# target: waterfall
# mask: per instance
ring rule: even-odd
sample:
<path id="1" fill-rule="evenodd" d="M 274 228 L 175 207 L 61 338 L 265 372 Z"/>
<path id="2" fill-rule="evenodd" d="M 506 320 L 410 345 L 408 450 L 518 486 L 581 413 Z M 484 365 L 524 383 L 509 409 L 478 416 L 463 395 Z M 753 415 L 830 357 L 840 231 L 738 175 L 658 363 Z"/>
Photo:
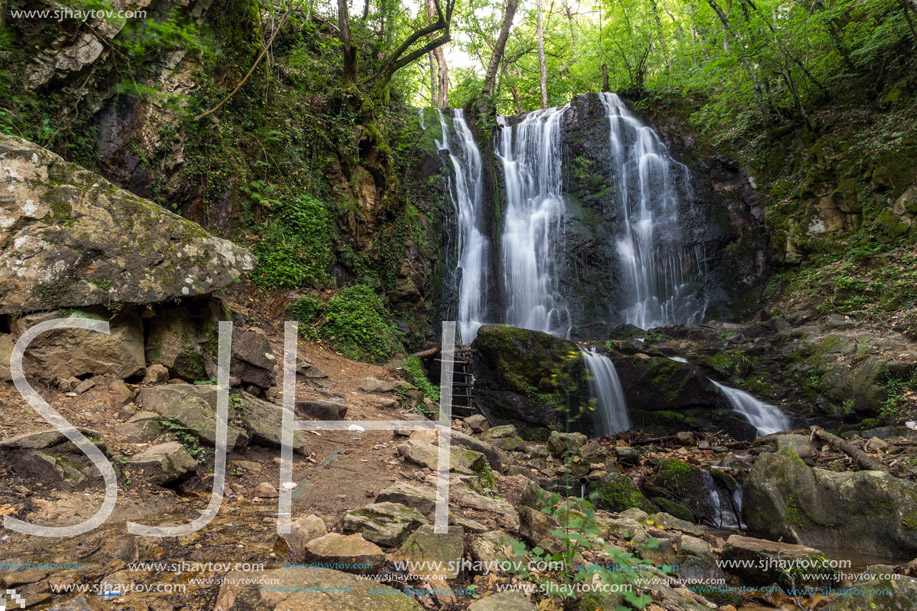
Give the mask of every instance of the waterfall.
<path id="1" fill-rule="evenodd" d="M 458 326 L 462 342 L 470 344 L 476 335 L 477 331 L 484 323 L 483 319 L 487 304 L 487 274 L 489 254 L 489 243 L 482 230 L 481 222 L 483 203 L 482 157 L 464 117 L 462 109 L 456 109 L 452 122 L 455 137 L 450 139 L 450 132 L 442 110 L 437 110 L 441 127 L 442 139 L 436 141 L 438 148 L 448 154 L 454 170 L 454 186 L 450 179 L 449 192 L 456 210 L 458 233 L 457 240 L 459 285 L 458 290 Z M 452 146 L 453 139 L 457 142 L 457 147 Z"/>
<path id="2" fill-rule="evenodd" d="M 711 380 L 711 381 L 727 399 L 735 410 L 742 414 L 757 430 L 758 437 L 790 429 L 791 423 L 789 419 L 779 408 L 761 401 L 744 391 L 728 387 Z"/>
<path id="3" fill-rule="evenodd" d="M 502 134 L 496 149 L 504 170 L 506 206 L 501 243 L 504 287 L 507 301 L 505 320 L 508 325 L 542 331 L 565 337 L 569 334 L 571 325 L 570 314 L 559 291 L 563 241 L 563 223 L 566 207 L 562 195 L 562 166 L 560 121 L 568 106 L 527 113 L 522 121 L 510 127 L 503 116 L 498 118 Z"/>
<path id="4" fill-rule="evenodd" d="M 596 436 L 616 433 L 630 428 L 630 422 L 621 384 L 611 359 L 593 350 L 587 351 L 582 349 L 582 354 L 590 375 L 589 384 L 590 394 L 598 400 L 599 429 Z"/>
<path id="5" fill-rule="evenodd" d="M 689 170 L 670 156 L 666 147 L 655 132 L 632 114 L 615 93 L 601 93 L 600 98 L 606 110 L 610 128 L 611 155 L 620 214 L 615 246 L 619 265 L 626 285 L 622 289 L 625 294 L 624 322 L 646 329 L 661 325 L 677 323 L 690 325 L 702 322 L 707 302 L 696 296 L 696 280 L 701 272 L 696 254 L 684 246 L 685 228 L 679 224 L 679 182 L 690 187 Z"/>

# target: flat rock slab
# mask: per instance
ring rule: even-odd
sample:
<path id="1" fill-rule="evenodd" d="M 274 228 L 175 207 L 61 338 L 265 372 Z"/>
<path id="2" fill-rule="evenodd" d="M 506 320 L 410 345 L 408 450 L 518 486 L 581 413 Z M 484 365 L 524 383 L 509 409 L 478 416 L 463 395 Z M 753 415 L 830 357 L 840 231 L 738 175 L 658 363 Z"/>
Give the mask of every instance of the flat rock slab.
<path id="1" fill-rule="evenodd" d="M 176 480 L 193 471 L 197 467 L 197 462 L 179 442 L 171 442 L 154 446 L 137 455 L 132 456 L 127 463 L 131 469 L 143 473 L 146 478 L 154 483 L 162 485 Z"/>
<path id="2" fill-rule="evenodd" d="M 37 145 L 14 136 L 0 135 L 0 245 L 0 314 L 14 314 L 59 308 L 120 303 L 156 303 L 178 298 L 209 294 L 255 268 L 256 260 L 246 249 L 211 235 L 196 224 L 135 195 Z"/>
<path id="3" fill-rule="evenodd" d="M 821 565 L 822 552 L 811 547 L 759 539 L 732 534 L 727 540 L 721 556 L 722 561 L 733 561 L 723 564 L 723 569 L 740 577 L 747 585 L 762 586 L 777 583 L 793 587 L 793 583 L 787 581 L 789 572 L 798 577 L 795 587 L 824 587 L 833 585 L 837 580 L 834 569 Z M 813 578 L 806 581 L 805 576 Z"/>
<path id="4" fill-rule="evenodd" d="M 397 386 L 397 384 L 393 382 L 385 381 L 370 377 L 367 377 L 361 381 L 360 390 L 367 392 L 385 393 L 394 391 Z"/>
<path id="5" fill-rule="evenodd" d="M 348 410 L 348 406 L 343 403 L 334 401 L 314 400 L 310 401 L 296 402 L 296 410 L 306 415 L 319 420 L 333 421 L 345 419 L 346 414 Z"/>
<path id="6" fill-rule="evenodd" d="M 366 574 L 376 573 L 381 569 L 385 559 L 385 555 L 381 548 L 371 542 L 365 540 L 361 534 L 343 535 L 336 533 L 330 533 L 306 543 L 304 558 L 308 561 L 317 563 L 334 564 L 340 569 L 347 572 Z"/>
<path id="7" fill-rule="evenodd" d="M 528 601 L 522 593 L 518 592 L 505 591 L 488 596 L 471 604 L 467 609 L 470 611 L 535 611 L 535 605 Z"/>
<path id="8" fill-rule="evenodd" d="M 413 508 L 428 519 L 432 519 L 435 512 L 436 502 L 436 491 L 431 488 L 413 486 L 413 485 L 399 482 L 385 489 L 376 496 L 375 503 L 381 503 L 388 502 L 400 504 Z"/>
<path id="9" fill-rule="evenodd" d="M 368 540 L 381 546 L 394 547 L 401 545 L 411 530 L 419 526 L 428 524 L 427 519 L 415 509 L 398 503 L 384 502 L 369 505 L 359 509 L 348 511 L 343 518 L 343 532 L 348 533 L 360 533 Z"/>
<path id="10" fill-rule="evenodd" d="M 216 407 L 217 385 L 170 384 L 145 388 L 141 390 L 139 397 L 144 409 L 157 413 L 166 420 L 173 421 L 191 430 L 203 441 L 214 447 L 216 440 Z M 245 447 L 248 437 L 244 431 L 233 425 L 229 424 L 227 428 L 226 449 Z"/>
<path id="11" fill-rule="evenodd" d="M 438 470 L 439 454 L 438 446 L 413 440 L 409 440 L 397 446 L 398 453 L 408 460 L 415 463 L 433 470 Z M 486 461 L 482 453 L 462 448 L 450 447 L 450 462 L 449 467 L 450 471 L 455 471 L 469 473 L 480 471 L 483 467 Z"/>
<path id="12" fill-rule="evenodd" d="M 379 595 L 378 591 L 384 588 L 375 580 L 364 580 L 341 571 L 319 568 L 298 568 L 294 569 L 280 569 L 262 572 L 229 572 L 223 582 L 213 611 L 250 611 L 256 609 L 263 611 L 293 611 L 297 610 L 322 611 L 423 611 L 423 607 L 412 598 L 401 594 Z"/>
<path id="13" fill-rule="evenodd" d="M 411 572 L 417 575 L 435 576 L 441 578 L 455 578 L 458 574 L 464 553 L 464 530 L 459 526 L 450 526 L 446 534 L 435 534 L 433 525 L 426 525 L 420 527 L 408 537 L 398 552 L 399 560 L 417 563 L 425 563 L 422 570 L 412 570 Z"/>

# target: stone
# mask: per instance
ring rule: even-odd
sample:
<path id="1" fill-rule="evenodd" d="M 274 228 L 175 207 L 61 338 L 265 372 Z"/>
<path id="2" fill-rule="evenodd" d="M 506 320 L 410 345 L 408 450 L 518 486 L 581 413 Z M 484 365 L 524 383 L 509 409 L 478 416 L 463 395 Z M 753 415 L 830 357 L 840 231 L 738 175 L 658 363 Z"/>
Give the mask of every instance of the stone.
<path id="1" fill-rule="evenodd" d="M 365 539 L 381 546 L 390 547 L 396 547 L 402 544 L 410 531 L 419 526 L 428 524 L 427 519 L 415 509 L 396 503 L 385 502 L 373 504 L 345 513 L 342 522 L 343 533 L 361 533 Z"/>
<path id="2" fill-rule="evenodd" d="M 558 458 L 565 458 L 577 454 L 579 450 L 585 443 L 587 439 L 586 435 L 579 433 L 563 433 L 556 431 L 552 431 L 547 442 L 547 446 L 550 454 Z"/>
<path id="3" fill-rule="evenodd" d="M 771 443 L 777 450 L 787 448 L 793 451 L 801 458 L 814 458 L 817 452 L 815 447 L 806 435 L 802 435 L 780 433 L 760 438 L 756 443 Z"/>
<path id="4" fill-rule="evenodd" d="M 492 594 L 471 604 L 467 608 L 468 611 L 535 611 L 536 607 L 519 591 L 505 591 Z"/>
<path id="5" fill-rule="evenodd" d="M 218 322 L 226 317 L 218 301 L 212 301 L 200 307 L 185 305 L 162 309 L 158 311 L 149 323 L 150 330 L 146 345 L 146 358 L 149 363 L 161 365 L 167 369 L 168 375 L 190 382 L 194 382 L 209 379 L 216 374 L 216 353 L 218 338 Z"/>
<path id="6" fill-rule="evenodd" d="M 267 482 L 262 482 L 257 485 L 253 491 L 253 496 L 261 498 L 278 498 L 279 496 L 277 489 L 271 484 Z"/>
<path id="7" fill-rule="evenodd" d="M 495 573 L 499 575 L 506 575 L 512 572 L 520 572 L 509 570 L 516 567 L 526 568 L 528 560 L 527 555 L 517 555 L 513 546 L 518 546 L 523 544 L 505 532 L 498 530 L 493 530 L 473 538 L 470 547 L 470 552 L 473 559 L 482 564 L 484 573 Z"/>
<path id="8" fill-rule="evenodd" d="M 480 434 L 485 432 L 491 428 L 485 416 L 479 414 L 475 414 L 464 419 L 465 424 L 469 427 L 472 432 Z"/>
<path id="9" fill-rule="evenodd" d="M 666 459 L 657 462 L 654 473 L 649 482 L 657 489 L 670 495 L 670 499 L 686 506 L 699 520 L 706 517 L 715 515 L 717 508 L 713 507 L 709 493 L 710 480 L 708 475 L 699 468 L 684 461 Z"/>
<path id="10" fill-rule="evenodd" d="M 313 514 L 291 522 L 290 533 L 278 533 L 274 548 L 276 553 L 291 554 L 294 559 L 301 561 L 305 555 L 306 544 L 328 533 L 326 526 L 321 518 Z"/>
<path id="11" fill-rule="evenodd" d="M 365 540 L 361 534 L 343 535 L 336 533 L 329 533 L 311 541 L 305 547 L 304 558 L 309 561 L 325 563 L 337 563 L 348 568 L 347 572 L 366 574 L 376 574 L 381 569 L 385 559 L 385 554 L 377 545 Z"/>
<path id="12" fill-rule="evenodd" d="M 79 395 L 84 393 L 96 385 L 96 381 L 90 378 L 82 381 L 74 387 L 73 392 Z"/>
<path id="13" fill-rule="evenodd" d="M 230 400 L 232 405 L 242 417 L 244 427 L 250 435 L 253 442 L 270 447 L 282 447 L 283 406 L 263 400 L 243 391 L 239 391 Z M 308 454 L 307 443 L 304 431 L 296 430 L 293 434 L 292 446 L 294 451 L 304 455 Z"/>
<path id="14" fill-rule="evenodd" d="M 759 455 L 746 479 L 743 489 L 743 518 L 751 535 L 828 549 L 856 549 L 862 552 L 880 554 L 893 548 L 898 554 L 917 555 L 917 484 L 880 471 L 837 472 L 809 467 L 791 450 L 785 449 Z"/>
<path id="15" fill-rule="evenodd" d="M 438 447 L 425 443 L 413 440 L 409 440 L 397 446 L 399 454 L 412 462 L 436 471 L 438 467 L 439 458 L 438 453 Z M 460 448 L 450 447 L 450 461 L 449 470 L 469 473 L 480 471 L 485 463 L 485 456 L 479 452 Z"/>
<path id="16" fill-rule="evenodd" d="M 109 334 L 81 329 L 59 329 L 40 334 L 30 342 L 23 364 L 26 372 L 46 381 L 62 378 L 90 375 L 110 375 L 119 378 L 125 378 L 142 373 L 145 368 L 143 329 L 139 317 L 133 308 L 126 308 L 113 317 L 101 308 L 77 310 L 55 310 L 26 315 L 16 319 L 13 325 L 14 334 L 18 337 L 34 325 L 54 319 L 94 320 L 108 322 Z M 4 258 L 0 250 L 0 261 Z"/>
<path id="17" fill-rule="evenodd" d="M 378 581 L 362 579 L 341 571 L 322 568 L 311 567 L 307 568 L 284 568 L 259 572 L 230 572 L 225 575 L 212 611 L 250 611 L 256 609 L 263 611 L 291 611 L 295 610 L 324 611 L 366 610 L 381 611 L 424 611 L 423 607 L 411 597 L 400 595 L 379 595 L 380 587 Z"/>
<path id="18" fill-rule="evenodd" d="M 176 481 L 196 468 L 197 462 L 179 442 L 170 442 L 154 446 L 128 459 L 127 463 L 132 471 L 140 472 L 150 481 L 156 484 L 162 485 Z"/>
<path id="19" fill-rule="evenodd" d="M 428 519 L 432 519 L 435 513 L 436 501 L 436 492 L 433 488 L 419 487 L 399 482 L 385 489 L 376 496 L 375 503 L 384 503 L 389 502 L 404 505 L 415 509 Z"/>
<path id="20" fill-rule="evenodd" d="M 451 526 L 446 534 L 436 534 L 432 525 L 425 525 L 420 527 L 407 538 L 397 553 L 399 560 L 409 562 L 426 563 L 427 571 L 411 571 L 415 574 L 450 579 L 458 576 L 464 552 L 464 530 L 459 526 Z"/>
<path id="21" fill-rule="evenodd" d="M 256 260 L 247 250 L 223 239 L 212 236 L 196 224 L 135 195 L 37 145 L 15 136 L 1 135 L 0 140 L 0 214 L 0 270 L 0 315 L 118 303 L 158 303 L 178 298 L 209 294 L 255 268 Z"/>
<path id="22" fill-rule="evenodd" d="M 122 434 L 141 442 L 149 442 L 154 440 L 161 434 L 162 430 L 160 423 L 161 416 L 155 412 L 143 411 L 131 417 L 118 431 Z"/>
<path id="23" fill-rule="evenodd" d="M 562 553 L 567 550 L 565 543 L 550 532 L 562 528 L 561 523 L 552 516 L 529 507 L 520 507 L 519 512 L 519 535 L 532 546 L 538 546 L 552 554 Z"/>
<path id="24" fill-rule="evenodd" d="M 454 495 L 460 506 L 475 509 L 486 513 L 495 519 L 501 516 L 503 516 L 509 527 L 514 528 L 518 526 L 519 519 L 518 514 L 514 507 L 508 502 L 479 494 L 473 491 L 456 486 L 452 488 L 450 492 Z"/>
<path id="25" fill-rule="evenodd" d="M 159 384 L 168 382 L 169 378 L 169 371 L 163 364 L 155 363 L 148 366 L 142 380 L 142 384 Z"/>
<path id="26" fill-rule="evenodd" d="M 630 508 L 638 508 L 648 513 L 656 513 L 656 509 L 627 475 L 614 473 L 589 484 L 588 489 L 598 494 L 596 501 L 598 506 L 613 512 L 622 512 Z"/>
<path id="27" fill-rule="evenodd" d="M 159 414 L 165 420 L 173 421 L 189 429 L 203 441 L 214 447 L 216 440 L 216 403 L 217 385 L 169 384 L 167 385 L 147 387 L 140 390 L 139 400 L 144 409 Z M 246 433 L 232 424 L 228 424 L 226 441 L 227 449 L 243 447 L 247 441 Z"/>
<path id="28" fill-rule="evenodd" d="M 91 603 L 92 599 L 88 598 L 83 594 L 78 594 L 78 595 L 66 601 L 58 603 L 49 608 L 49 611 L 98 611 L 99 608 Z"/>
<path id="29" fill-rule="evenodd" d="M 728 539 L 721 555 L 721 565 L 723 569 L 738 576 L 748 585 L 761 586 L 777 583 L 786 587 L 830 587 L 840 580 L 835 569 L 830 568 L 819 550 L 805 546 L 771 541 L 736 535 L 731 535 Z"/>
<path id="30" fill-rule="evenodd" d="M 681 519 L 664 512 L 653 514 L 651 518 L 654 523 L 660 527 L 667 530 L 677 530 L 698 537 L 703 536 L 704 532 L 699 526 L 689 521 Z"/>
<path id="31" fill-rule="evenodd" d="M 676 433 L 676 437 L 675 441 L 680 445 L 687 446 L 691 446 L 695 445 L 695 437 L 693 432 L 687 431 L 681 431 Z"/>
<path id="32" fill-rule="evenodd" d="M 393 382 L 385 381 L 371 377 L 367 377 L 361 381 L 360 388 L 363 392 L 384 393 L 394 391 L 397 385 Z"/>
<path id="33" fill-rule="evenodd" d="M 899 576 L 898 580 L 888 578 L 857 582 L 854 587 L 858 588 L 862 593 L 854 596 L 838 597 L 823 607 L 823 611 L 856 611 L 878 609 L 890 611 L 903 611 L 917 608 L 917 580 L 909 577 Z"/>
<path id="34" fill-rule="evenodd" d="M 457 446 L 461 446 L 484 454 L 488 462 L 492 468 L 499 472 L 504 472 L 507 466 L 512 460 L 507 454 L 500 449 L 487 442 L 465 434 L 458 431 L 452 431 L 451 436 L 451 443 Z"/>
<path id="35" fill-rule="evenodd" d="M 500 425 L 489 429 L 486 433 L 486 436 L 492 439 L 501 439 L 516 436 L 516 428 L 512 425 Z"/>
<path id="36" fill-rule="evenodd" d="M 271 349 L 270 343 L 265 332 L 259 328 L 251 328 L 245 329 L 234 326 L 232 342 L 231 373 L 239 378 L 243 383 L 252 384 L 264 389 L 270 388 L 276 384 L 275 371 L 276 359 Z"/>
<path id="37" fill-rule="evenodd" d="M 295 408 L 305 415 L 320 420 L 344 420 L 348 410 L 348 406 L 338 401 L 311 400 L 311 401 L 296 402 Z"/>

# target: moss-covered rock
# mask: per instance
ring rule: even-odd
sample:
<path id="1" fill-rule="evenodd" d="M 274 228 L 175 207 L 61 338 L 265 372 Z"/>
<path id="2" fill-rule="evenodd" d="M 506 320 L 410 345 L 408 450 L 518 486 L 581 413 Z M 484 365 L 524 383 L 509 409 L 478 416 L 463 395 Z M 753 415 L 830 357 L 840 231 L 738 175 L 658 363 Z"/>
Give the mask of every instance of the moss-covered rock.
<path id="1" fill-rule="evenodd" d="M 690 519 L 697 522 L 702 518 L 713 514 L 715 509 L 711 503 L 709 489 L 711 483 L 705 473 L 698 468 L 685 462 L 674 460 L 661 460 L 656 465 L 654 474 L 649 481 L 652 488 L 671 500 L 687 507 L 693 515 Z"/>
<path id="2" fill-rule="evenodd" d="M 746 481 L 743 493 L 743 518 L 752 534 L 828 549 L 837 548 L 857 549 L 869 553 L 894 553 L 912 556 L 917 554 L 917 530 L 913 529 L 912 514 L 917 503 L 917 484 L 879 471 L 838 472 L 810 468 L 790 449 L 784 448 L 776 452 L 759 455 Z"/>
<path id="3" fill-rule="evenodd" d="M 611 474 L 589 485 L 589 490 L 596 494 L 595 500 L 598 506 L 614 512 L 621 512 L 634 507 L 653 514 L 658 510 L 646 497 L 628 476 L 621 474 Z"/>
<path id="4" fill-rule="evenodd" d="M 0 136 L 0 190 L 8 195 L 0 204 L 0 266 L 6 271 L 0 280 L 0 314 L 13 314 L 64 307 L 77 307 L 116 303 L 144 303 L 207 294 L 226 285 L 254 268 L 256 260 L 248 251 L 223 239 L 214 237 L 195 224 L 125 190 L 116 188 L 108 181 L 36 145 L 14 136 Z"/>
<path id="5" fill-rule="evenodd" d="M 509 421 L 522 431 L 536 427 L 550 427 L 566 429 L 569 414 L 570 428 L 588 434 L 593 428 L 588 408 L 590 395 L 583 373 L 584 367 L 579 348 L 575 343 L 541 332 L 500 325 L 488 325 L 480 328 L 472 346 L 476 350 L 475 373 L 476 399 L 498 420 Z"/>

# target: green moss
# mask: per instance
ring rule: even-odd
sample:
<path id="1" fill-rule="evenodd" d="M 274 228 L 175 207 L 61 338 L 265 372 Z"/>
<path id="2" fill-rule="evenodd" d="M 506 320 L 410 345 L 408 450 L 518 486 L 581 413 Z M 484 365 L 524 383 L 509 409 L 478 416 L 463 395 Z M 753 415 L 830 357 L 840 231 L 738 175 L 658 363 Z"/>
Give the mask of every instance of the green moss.
<path id="1" fill-rule="evenodd" d="M 604 478 L 594 486 L 595 499 L 599 505 L 613 512 L 620 512 L 633 507 L 639 508 L 649 513 L 654 513 L 656 509 L 637 487 L 630 478 L 625 475 L 617 475 Z"/>
<path id="2" fill-rule="evenodd" d="M 807 526 L 812 524 L 811 520 L 806 515 L 800 504 L 798 497 L 794 494 L 789 494 L 784 499 L 784 507 L 787 517 L 792 524 L 799 526 Z"/>
<path id="3" fill-rule="evenodd" d="M 684 505 L 667 499 L 663 497 L 653 497 L 651 500 L 660 510 L 673 516 L 680 519 L 691 522 L 695 522 L 696 518 L 694 514 L 689 508 Z"/>

